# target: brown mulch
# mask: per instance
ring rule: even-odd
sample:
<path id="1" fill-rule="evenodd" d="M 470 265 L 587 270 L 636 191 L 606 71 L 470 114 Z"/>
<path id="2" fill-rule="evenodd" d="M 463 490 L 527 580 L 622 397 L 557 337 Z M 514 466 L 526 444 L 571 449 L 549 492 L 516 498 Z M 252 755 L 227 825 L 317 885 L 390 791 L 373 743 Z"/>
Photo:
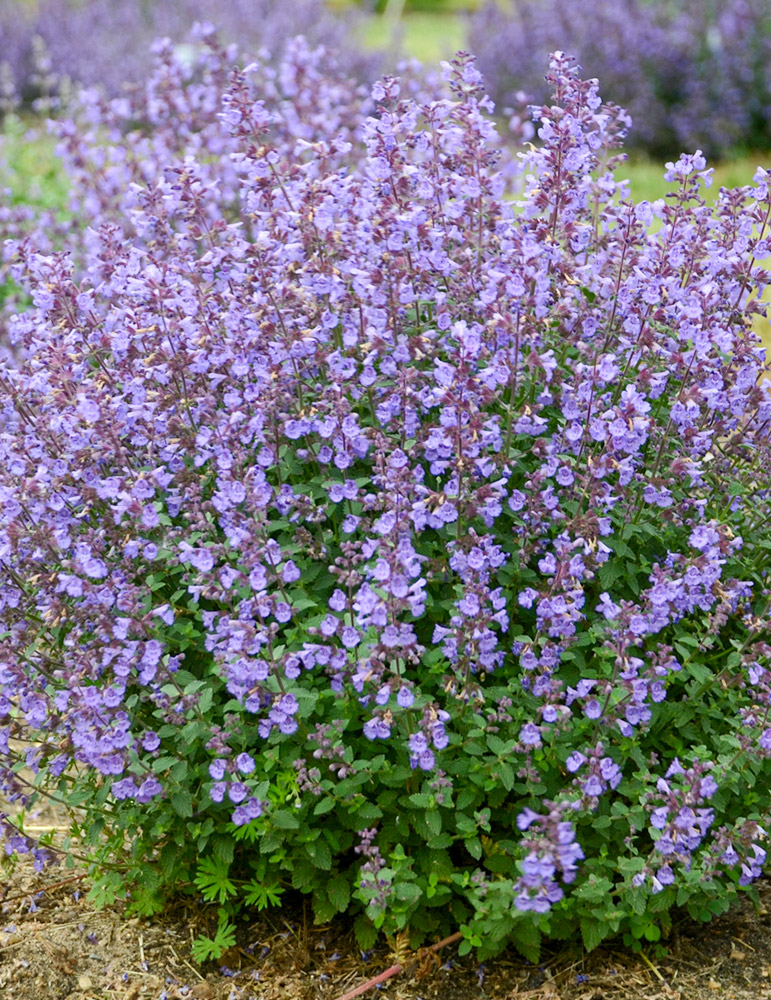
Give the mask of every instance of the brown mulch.
<path id="1" fill-rule="evenodd" d="M 200 933 L 214 934 L 217 910 L 183 902 L 162 917 L 149 920 L 127 919 L 118 905 L 97 912 L 87 901 L 87 880 L 76 870 L 54 869 L 38 874 L 25 860 L 0 870 L 0 998 L 19 1000 L 334 1000 L 387 969 L 397 960 L 386 944 L 362 955 L 344 919 L 324 927 L 315 926 L 301 904 L 267 912 L 239 928 L 238 944 L 218 962 L 199 967 L 192 959 L 191 942 Z M 761 909 L 757 910 L 745 899 L 728 914 L 706 926 L 677 921 L 664 945 L 650 945 L 636 955 L 619 942 L 586 955 L 580 947 L 547 950 L 538 966 L 527 963 L 513 949 L 481 966 L 471 955 L 459 960 L 453 944 L 431 957 L 424 952 L 404 962 L 410 969 L 362 995 L 367 1000 L 568 1000 L 715 1000 L 756 1000 L 771 996 L 771 882 L 760 882 Z"/>

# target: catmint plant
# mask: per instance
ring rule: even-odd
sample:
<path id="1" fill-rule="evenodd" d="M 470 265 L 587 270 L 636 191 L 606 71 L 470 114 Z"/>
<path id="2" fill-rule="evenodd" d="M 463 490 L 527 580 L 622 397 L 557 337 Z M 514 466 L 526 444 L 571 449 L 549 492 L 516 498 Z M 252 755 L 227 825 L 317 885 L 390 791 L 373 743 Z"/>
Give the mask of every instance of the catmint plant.
<path id="1" fill-rule="evenodd" d="M 540 145 L 518 155 L 501 147 L 478 69 L 464 53 L 446 66 L 444 91 L 385 77 L 365 96 L 314 71 L 303 89 L 254 65 L 187 84 L 164 54 L 147 126 L 98 128 L 103 105 L 89 104 L 94 136 L 62 130 L 81 210 L 56 247 L 32 226 L 7 247 L 15 277 L 32 302 L 9 323 L 17 356 L 0 370 L 0 779 L 4 796 L 24 810 L 48 793 L 71 808 L 100 902 L 127 894 L 134 913 L 154 913 L 174 891 L 197 893 L 220 907 L 217 938 L 199 943 L 198 957 L 214 957 L 234 940 L 231 919 L 240 908 L 276 905 L 289 891 L 309 895 L 318 922 L 349 913 L 361 945 L 408 927 L 414 941 L 463 928 L 462 949 L 491 954 L 510 941 L 533 959 L 543 938 L 579 935 L 590 949 L 613 933 L 655 931 L 678 905 L 702 920 L 722 911 L 762 873 L 769 816 L 769 397 L 765 356 L 750 323 L 765 285 L 771 196 L 766 172 L 707 207 L 702 196 L 711 174 L 700 151 L 668 163 L 669 197 L 635 204 L 617 173 L 627 119 L 558 51 L 549 63 L 550 103 L 532 110 Z M 58 856 L 4 816 L 7 851 Z M 313 93 L 348 95 L 325 124 Z M 516 202 L 502 197 L 514 167 L 523 181 Z M 81 172 L 96 179 L 91 202 Z"/>

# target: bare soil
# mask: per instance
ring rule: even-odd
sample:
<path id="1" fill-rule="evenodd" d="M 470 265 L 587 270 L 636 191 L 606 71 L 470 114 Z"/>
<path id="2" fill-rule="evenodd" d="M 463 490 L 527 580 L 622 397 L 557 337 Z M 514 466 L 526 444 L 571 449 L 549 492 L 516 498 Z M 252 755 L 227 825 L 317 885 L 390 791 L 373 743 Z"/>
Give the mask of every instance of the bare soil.
<path id="1" fill-rule="evenodd" d="M 513 949 L 482 966 L 471 956 L 458 960 L 454 944 L 433 955 L 426 952 L 394 954 L 387 944 L 362 956 L 344 919 L 323 927 L 314 926 L 301 904 L 267 912 L 239 929 L 239 943 L 217 963 L 198 967 L 191 957 L 191 941 L 202 932 L 212 935 L 216 926 L 215 909 L 182 902 L 159 919 L 128 919 L 118 905 L 97 912 L 87 901 L 88 881 L 78 870 L 55 869 L 35 874 L 31 863 L 23 860 L 0 876 L 0 998 L 11 1000 L 329 1000 L 336 1000 L 400 961 L 407 970 L 363 994 L 365 1000 L 616 1000 L 638 1000 L 758 1000 L 771 996 L 771 882 L 761 882 L 759 911 L 746 900 L 709 926 L 677 921 L 667 941 L 635 954 L 619 942 L 586 955 L 579 946 L 546 952 L 538 967 L 524 961 Z"/>

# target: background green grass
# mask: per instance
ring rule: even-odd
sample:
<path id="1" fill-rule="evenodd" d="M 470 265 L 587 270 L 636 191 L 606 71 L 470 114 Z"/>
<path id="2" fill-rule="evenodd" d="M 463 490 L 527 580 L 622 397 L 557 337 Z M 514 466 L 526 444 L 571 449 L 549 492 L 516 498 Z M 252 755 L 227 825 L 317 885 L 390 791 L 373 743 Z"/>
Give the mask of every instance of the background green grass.
<path id="1" fill-rule="evenodd" d="M 418 59 L 426 65 L 438 64 L 441 60 L 448 59 L 465 46 L 467 37 L 467 15 L 461 12 L 450 12 L 439 14 L 427 12 L 406 13 L 395 21 L 386 14 L 370 19 L 363 29 L 362 40 L 366 47 L 391 49 Z"/>
<path id="2" fill-rule="evenodd" d="M 0 135 L 0 188 L 6 201 L 17 204 L 29 204 L 48 209 L 61 209 L 66 204 L 68 191 L 67 179 L 55 154 L 56 140 L 46 132 L 40 121 L 30 116 L 9 115 L 4 118 Z"/>

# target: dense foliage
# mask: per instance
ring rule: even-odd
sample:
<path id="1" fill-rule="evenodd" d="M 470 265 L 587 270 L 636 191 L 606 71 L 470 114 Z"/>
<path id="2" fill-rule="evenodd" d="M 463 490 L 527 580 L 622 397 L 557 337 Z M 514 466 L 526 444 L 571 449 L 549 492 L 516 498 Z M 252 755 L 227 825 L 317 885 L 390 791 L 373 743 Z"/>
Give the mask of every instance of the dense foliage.
<path id="1" fill-rule="evenodd" d="M 549 51 L 563 48 L 578 59 L 585 74 L 601 79 L 604 96 L 627 109 L 634 120 L 627 143 L 659 156 L 700 148 L 714 155 L 730 152 L 733 148 L 768 149 L 771 145 L 771 8 L 766 0 L 728 0 L 718 3 L 705 2 L 624 0 L 514 0 L 508 6 L 489 0 L 472 19 L 470 47 L 477 57 L 489 91 L 501 105 L 518 102 L 519 91 L 538 104 L 548 98 L 548 85 L 544 83 L 543 65 Z"/>
<path id="2" fill-rule="evenodd" d="M 29 228 L 8 249 L 31 305 L 10 322 L 18 358 L 0 371 L 0 770 L 3 794 L 24 806 L 49 793 L 73 808 L 78 853 L 94 860 L 100 901 L 128 891 L 135 912 L 152 913 L 177 889 L 198 893 L 221 907 L 217 937 L 198 940 L 197 957 L 218 956 L 231 942 L 238 907 L 276 904 L 288 889 L 311 895 L 317 921 L 350 912 L 362 945 L 407 926 L 415 939 L 463 927 L 466 947 L 490 954 L 508 940 L 534 958 L 542 936 L 581 935 L 589 948 L 619 929 L 653 938 L 675 904 L 706 920 L 761 874 L 771 799 L 769 696 L 769 400 L 763 355 L 750 328 L 754 291 L 764 288 L 771 195 L 764 170 L 751 188 L 722 192 L 713 210 L 700 197 L 709 174 L 699 153 L 669 164 L 670 198 L 634 205 L 612 173 L 625 119 L 557 53 L 551 64 L 552 103 L 534 112 L 542 147 L 522 157 L 520 202 L 501 198 L 512 160 L 502 157 L 477 70 L 466 56 L 446 69 L 451 93 L 388 78 L 364 94 L 297 42 L 278 69 L 223 70 L 226 54 L 210 39 L 191 68 L 166 48 L 141 100 L 85 106 L 80 124 L 61 126 L 61 156 L 72 171 L 74 220 L 54 233 Z M 7 851 L 51 855 L 5 817 Z"/>

